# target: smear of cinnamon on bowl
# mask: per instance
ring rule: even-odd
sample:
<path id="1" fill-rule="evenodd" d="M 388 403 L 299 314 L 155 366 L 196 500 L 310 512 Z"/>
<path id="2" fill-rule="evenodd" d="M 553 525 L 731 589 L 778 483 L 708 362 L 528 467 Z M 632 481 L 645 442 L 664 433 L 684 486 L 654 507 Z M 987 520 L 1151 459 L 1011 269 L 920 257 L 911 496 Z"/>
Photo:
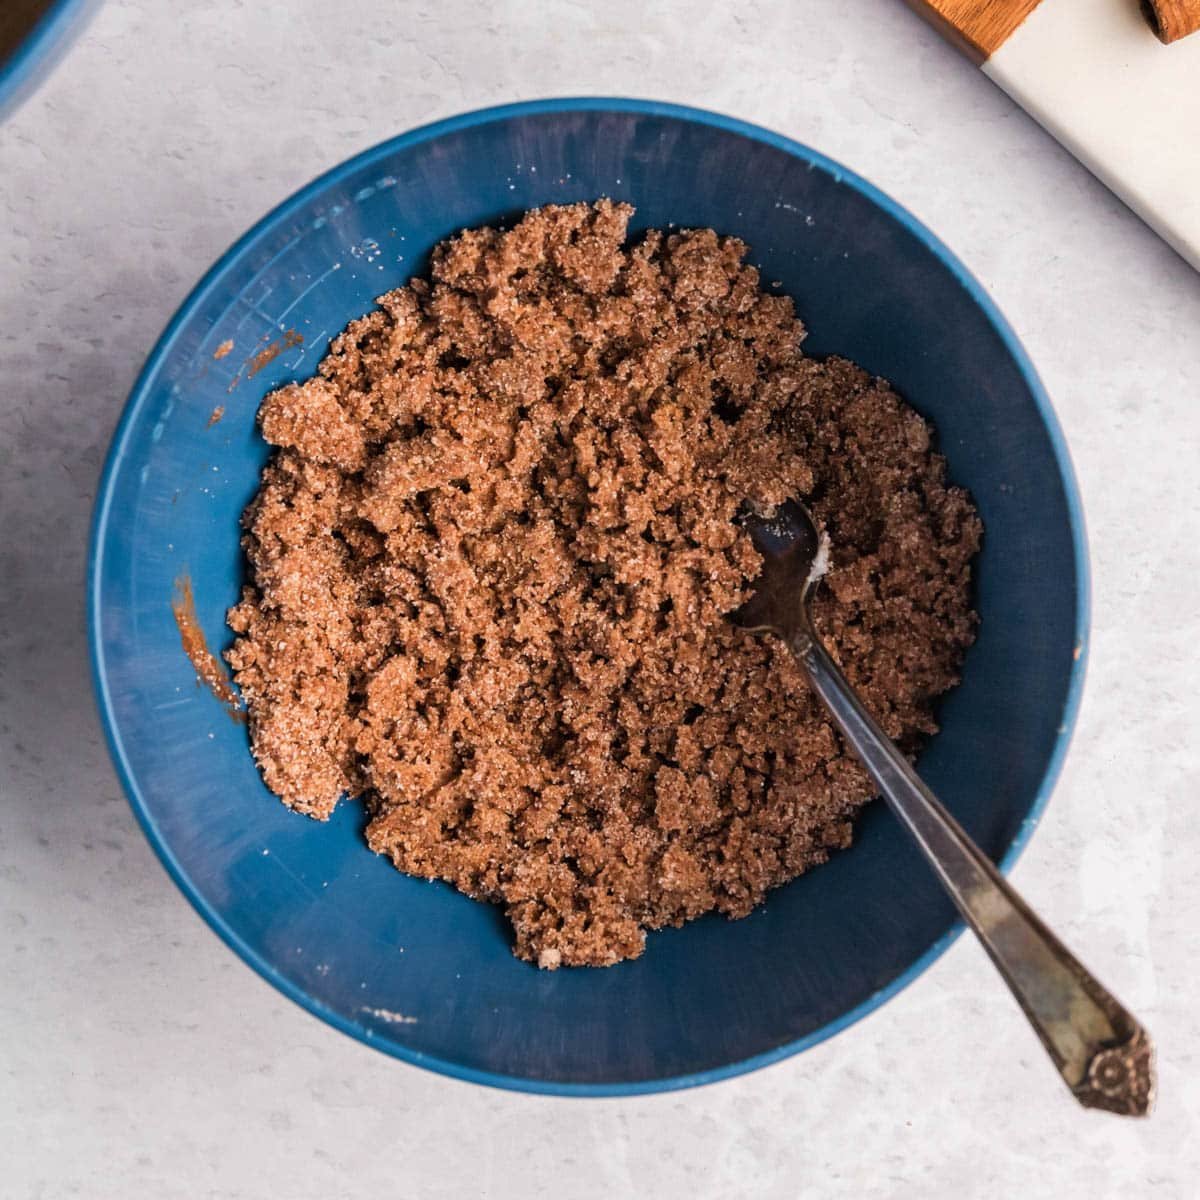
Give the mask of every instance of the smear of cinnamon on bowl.
<path id="1" fill-rule="evenodd" d="M 225 410 L 224 406 L 219 405 L 214 408 L 207 421 L 206 428 L 210 428 L 220 421 L 224 414 Z"/>
<path id="2" fill-rule="evenodd" d="M 294 329 L 288 329 L 281 338 L 272 341 L 248 359 L 230 384 L 227 390 L 231 393 L 244 378 L 252 378 L 285 350 L 303 344 L 304 336 Z"/>
<path id="3" fill-rule="evenodd" d="M 233 339 L 226 339 L 218 345 L 212 356 L 216 360 L 224 359 L 234 348 L 234 343 Z"/>
<path id="4" fill-rule="evenodd" d="M 293 329 L 288 329 L 281 340 L 272 341 L 269 345 L 251 358 L 247 378 L 251 378 L 276 358 L 285 349 L 299 345 L 303 343 L 303 336 Z"/>
<path id="5" fill-rule="evenodd" d="M 170 605 L 180 634 L 182 646 L 195 671 L 198 684 L 206 687 L 223 706 L 232 720 L 244 724 L 246 716 L 239 697 L 222 662 L 210 651 L 196 614 L 193 590 L 189 575 L 183 574 L 175 580 L 175 595 Z"/>

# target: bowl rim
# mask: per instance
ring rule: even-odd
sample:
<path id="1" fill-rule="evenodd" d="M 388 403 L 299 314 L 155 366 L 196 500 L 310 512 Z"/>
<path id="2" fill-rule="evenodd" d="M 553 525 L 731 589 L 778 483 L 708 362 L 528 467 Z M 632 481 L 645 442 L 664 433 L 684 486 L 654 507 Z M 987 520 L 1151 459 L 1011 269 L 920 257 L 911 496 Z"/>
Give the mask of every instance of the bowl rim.
<path id="1" fill-rule="evenodd" d="M 32 27 L 6 59 L 0 60 L 0 120 L 9 116 L 32 95 L 39 84 L 50 72 L 78 35 L 98 5 L 98 0 L 53 0 L 35 21 Z"/>
<path id="2" fill-rule="evenodd" d="M 99 587 L 115 480 L 125 458 L 126 444 L 158 371 L 188 321 L 226 271 L 255 240 L 324 189 L 380 159 L 450 133 L 514 118 L 572 112 L 619 112 L 671 118 L 732 133 L 772 147 L 826 171 L 883 209 L 938 258 L 982 311 L 1018 367 L 1048 435 L 1065 493 L 1077 586 L 1074 620 L 1075 655 L 1070 666 L 1066 697 L 1054 747 L 1033 802 L 998 867 L 1007 874 L 1022 853 L 1042 815 L 1062 769 L 1078 713 L 1087 664 L 1090 617 L 1090 577 L 1083 508 L 1065 439 L 1042 383 L 1020 341 L 982 285 L 932 232 L 887 194 L 832 159 L 799 142 L 750 123 L 699 108 L 652 100 L 600 97 L 558 97 L 486 107 L 426 124 L 370 147 L 316 177 L 262 217 L 222 255 L 187 296 L 159 338 L 137 378 L 114 431 L 97 490 L 88 551 L 87 600 L 88 636 L 93 686 L 110 757 L 139 824 L 170 877 L 219 938 L 265 980 L 305 1010 L 354 1039 L 401 1060 L 456 1079 L 519 1092 L 578 1097 L 619 1097 L 659 1093 L 717 1082 L 768 1066 L 815 1046 L 861 1020 L 913 982 L 940 957 L 965 928 L 960 920 L 893 980 L 844 1013 L 802 1037 L 744 1059 L 691 1073 L 616 1083 L 565 1082 L 499 1073 L 467 1066 L 385 1040 L 317 1000 L 282 975 L 272 963 L 248 946 L 191 882 L 157 828 L 123 749 L 109 692 L 100 630 L 103 605 Z"/>

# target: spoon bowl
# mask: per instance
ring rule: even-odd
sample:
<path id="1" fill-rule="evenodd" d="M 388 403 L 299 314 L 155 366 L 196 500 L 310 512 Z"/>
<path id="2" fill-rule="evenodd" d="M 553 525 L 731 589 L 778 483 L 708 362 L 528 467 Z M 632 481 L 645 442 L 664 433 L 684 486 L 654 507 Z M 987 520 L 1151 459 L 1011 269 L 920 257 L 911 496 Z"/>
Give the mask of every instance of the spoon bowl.
<path id="1" fill-rule="evenodd" d="M 792 633 L 797 622 L 804 619 L 804 610 L 813 588 L 825 573 L 828 561 L 828 538 L 817 529 L 815 521 L 805 504 L 790 498 L 766 515 L 747 509 L 739 519 L 764 561 L 755 592 L 732 616 L 734 622 L 749 632 L 778 631 L 786 637 Z"/>

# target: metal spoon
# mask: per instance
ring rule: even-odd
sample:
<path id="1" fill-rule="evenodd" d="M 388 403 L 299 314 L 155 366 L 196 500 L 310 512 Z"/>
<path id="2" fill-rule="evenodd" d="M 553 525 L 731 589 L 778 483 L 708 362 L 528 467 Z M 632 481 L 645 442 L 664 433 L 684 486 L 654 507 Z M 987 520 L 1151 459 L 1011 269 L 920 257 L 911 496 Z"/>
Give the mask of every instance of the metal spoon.
<path id="1" fill-rule="evenodd" d="M 766 517 L 749 513 L 742 521 L 764 561 L 756 592 L 733 617 L 748 632 L 772 632 L 785 641 L 852 749 L 861 760 L 896 817 L 917 842 L 944 887 L 1002 975 L 1066 1083 L 1082 1105 L 1136 1117 L 1148 1114 L 1154 1090 L 1152 1046 L 1143 1027 L 1075 958 L 1018 895 L 920 779 L 866 709 L 819 640 L 810 619 L 809 601 L 815 581 L 823 574 L 827 548 L 808 510 L 791 500 Z"/>

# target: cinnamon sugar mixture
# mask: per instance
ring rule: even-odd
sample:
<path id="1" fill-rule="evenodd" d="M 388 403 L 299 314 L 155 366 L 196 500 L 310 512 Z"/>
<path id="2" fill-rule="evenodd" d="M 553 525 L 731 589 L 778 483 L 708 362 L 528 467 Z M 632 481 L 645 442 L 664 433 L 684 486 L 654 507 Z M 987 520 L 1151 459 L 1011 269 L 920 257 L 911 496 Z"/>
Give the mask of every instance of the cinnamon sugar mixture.
<path id="1" fill-rule="evenodd" d="M 259 416 L 275 454 L 244 520 L 253 582 L 228 618 L 238 637 L 227 656 L 248 705 L 254 750 L 267 784 L 289 807 L 324 820 L 342 795 L 361 797 L 369 812 L 368 843 L 406 873 L 449 881 L 472 896 L 502 904 L 515 930 L 515 953 L 542 966 L 610 964 L 642 953 L 646 931 L 715 910 L 742 917 L 776 887 L 850 844 L 852 816 L 874 791 L 779 643 L 739 632 L 727 617 L 751 591 L 760 560 L 733 518 L 744 501 L 766 506 L 803 496 L 832 539 L 832 567 L 814 602 L 817 628 L 887 732 L 911 751 L 935 728 L 930 703 L 953 684 L 976 621 L 967 594 L 981 527 L 967 494 L 948 485 L 927 424 L 887 387 L 849 362 L 802 357 L 803 329 L 788 299 L 763 293 L 741 243 L 706 230 L 651 234 L 626 245 L 629 207 L 604 201 L 531 211 L 509 232 L 479 228 L 437 248 L 431 277 L 390 293 L 335 341 L 316 378 L 269 394 Z"/>

